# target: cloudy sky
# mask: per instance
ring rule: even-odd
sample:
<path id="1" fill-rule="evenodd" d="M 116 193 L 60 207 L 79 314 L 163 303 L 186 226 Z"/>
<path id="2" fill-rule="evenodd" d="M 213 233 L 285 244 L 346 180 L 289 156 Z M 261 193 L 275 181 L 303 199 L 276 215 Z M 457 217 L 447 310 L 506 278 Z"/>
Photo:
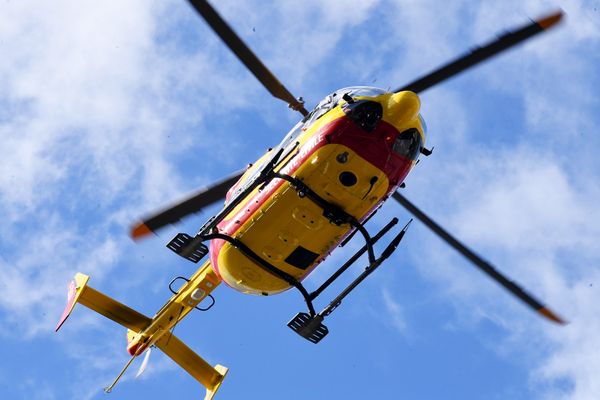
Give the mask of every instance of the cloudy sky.
<path id="1" fill-rule="evenodd" d="M 536 316 L 471 267 L 418 222 L 412 225 L 397 253 L 328 319 L 330 335 L 316 347 L 295 335 L 284 324 L 304 306 L 297 292 L 264 299 L 243 295 L 221 286 L 215 293 L 218 304 L 208 313 L 193 313 L 176 328 L 176 334 L 210 362 L 227 365 L 231 369 L 218 399 L 315 399 L 596 399 L 600 389 L 600 291 L 600 145 L 599 128 L 600 2 L 595 0 L 475 2 L 415 0 L 307 1 L 214 0 L 217 9 L 292 92 L 312 106 L 332 90 L 351 85 L 400 86 L 471 47 L 559 7 L 568 14 L 562 26 L 422 95 L 422 111 L 429 127 L 428 146 L 436 150 L 409 175 L 405 195 L 493 263 L 542 298 L 571 322 L 567 327 L 558 327 Z M 58 335 L 52 332 L 65 303 L 67 281 L 79 270 L 92 276 L 90 285 L 150 316 L 169 298 L 168 283 L 176 275 L 191 275 L 195 266 L 173 255 L 163 246 L 179 231 L 194 232 L 216 207 L 137 245 L 126 236 L 131 223 L 149 211 L 245 166 L 278 141 L 299 117 L 267 93 L 183 1 L 5 1 L 0 3 L 0 272 L 0 391 L 3 399 L 197 398 L 204 389 L 157 351 L 142 379 L 134 380 L 136 365 L 110 396 L 101 392 L 128 360 L 124 329 L 80 306 Z M 306 282 L 313 287 L 349 254 L 341 249 Z M 374 230 L 392 217 L 411 218 L 402 208 L 390 203 L 369 224 Z"/>

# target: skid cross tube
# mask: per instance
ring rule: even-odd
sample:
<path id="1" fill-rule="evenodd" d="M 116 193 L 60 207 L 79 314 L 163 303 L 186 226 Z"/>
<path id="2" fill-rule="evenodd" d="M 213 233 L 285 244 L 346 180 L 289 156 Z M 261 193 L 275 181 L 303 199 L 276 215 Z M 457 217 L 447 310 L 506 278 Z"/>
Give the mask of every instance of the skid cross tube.
<path id="1" fill-rule="evenodd" d="M 219 239 L 227 241 L 249 258 L 255 262 L 265 270 L 278 278 L 279 278 L 299 290 L 303 297 L 312 317 L 316 314 L 313 304 L 308 292 L 301 283 L 292 276 L 272 265 L 263 259 L 242 242 L 238 239 L 232 237 L 221 233 L 213 233 L 202 236 L 202 241 L 206 240 Z"/>
<path id="2" fill-rule="evenodd" d="M 185 258 L 189 256 L 198 245 L 203 241 L 202 236 L 214 230 L 218 224 L 244 200 L 245 200 L 250 193 L 260 186 L 269 182 L 273 179 L 275 168 L 280 167 L 283 162 L 287 162 L 290 154 L 296 150 L 298 142 L 282 157 L 284 148 L 279 149 L 272 158 L 249 184 L 232 198 L 219 213 L 212 217 L 203 225 L 190 243 L 182 250 L 181 255 Z"/>
<path id="3" fill-rule="evenodd" d="M 339 246 L 340 247 L 344 247 L 354 236 L 357 232 L 356 228 L 349 234 Z M 366 224 L 377 212 L 381 206 L 381 203 L 375 210 L 368 215 L 365 219 L 361 221 L 362 225 L 366 225 Z"/>
<path id="4" fill-rule="evenodd" d="M 372 273 L 394 252 L 407 231 L 408 227 L 412 221 L 412 218 L 394 239 L 390 243 L 382 253 L 382 255 L 373 262 L 368 265 L 363 272 L 340 293 L 335 299 L 331 301 L 329 305 L 322 310 L 318 315 L 322 317 L 328 316 L 330 314 L 339 306 L 344 298 L 365 279 Z"/>
<path id="5" fill-rule="evenodd" d="M 310 294 L 310 298 L 313 300 L 317 297 L 332 283 L 344 272 L 352 265 L 367 251 L 368 247 L 371 247 L 384 235 L 394 226 L 397 224 L 398 220 L 397 218 L 393 218 L 390 222 L 375 235 L 371 240 L 371 242 L 366 244 L 359 250 L 344 264 L 335 272 L 318 288 Z"/>
<path id="6" fill-rule="evenodd" d="M 266 271 L 299 290 L 307 305 L 311 317 L 316 317 L 316 313 L 312 301 L 342 273 L 360 257 L 365 251 L 368 253 L 369 265 L 374 265 L 377 261 L 375 257 L 373 246 L 391 227 L 397 223 L 397 219 L 393 220 L 377 234 L 375 238 L 371 238 L 363 224 L 338 206 L 325 200 L 299 179 L 286 174 L 275 172 L 276 168 L 287 159 L 297 146 L 295 146 L 281 158 L 284 149 L 280 149 L 255 178 L 230 201 L 219 213 L 207 221 L 180 254 L 184 258 L 203 242 L 215 239 L 225 240 L 236 248 Z M 287 181 L 295 189 L 300 197 L 306 197 L 318 206 L 323 209 L 323 214 L 330 222 L 339 226 L 345 223 L 355 228 L 364 238 L 366 243 L 361 250 L 337 271 L 317 290 L 310 294 L 298 280 L 291 275 L 281 270 L 264 260 L 241 241 L 228 235 L 217 232 L 217 225 L 255 189 L 270 183 L 274 179 L 281 179 Z"/>
<path id="7" fill-rule="evenodd" d="M 319 343 L 329 332 L 327 327 L 323 324 L 324 318 L 331 314 L 342 302 L 345 297 L 381 265 L 395 251 L 406 232 L 411 220 L 404 227 L 394 238 L 388 245 L 377 259 L 370 263 L 360 275 L 353 281 L 318 314 L 313 316 L 302 312 L 299 313 L 288 322 L 288 327 L 302 337 L 315 344 Z M 397 222 L 393 220 L 377 234 L 374 239 L 378 239 Z M 352 259 L 333 275 L 339 275 L 350 263 Z M 358 251 L 364 253 L 364 248 Z M 371 243 L 367 243 L 367 247 L 372 245 Z M 328 279 L 326 284 L 330 283 Z"/>
<path id="8" fill-rule="evenodd" d="M 333 223 L 339 226 L 345 223 L 349 224 L 361 233 L 367 243 L 371 243 L 371 238 L 368 232 L 360 222 L 353 216 L 346 212 L 338 206 L 329 202 L 321 197 L 304 183 L 299 179 L 286 174 L 274 173 L 274 177 L 288 181 L 297 191 L 300 197 L 306 197 L 324 210 L 323 215 Z M 375 261 L 374 251 L 371 245 L 367 247 L 369 262 L 371 263 Z"/>

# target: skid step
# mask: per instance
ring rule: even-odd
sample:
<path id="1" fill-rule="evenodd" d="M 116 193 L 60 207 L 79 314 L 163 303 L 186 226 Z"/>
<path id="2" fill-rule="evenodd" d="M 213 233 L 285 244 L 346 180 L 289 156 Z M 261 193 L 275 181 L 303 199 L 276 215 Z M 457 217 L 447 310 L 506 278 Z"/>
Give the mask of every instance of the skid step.
<path id="1" fill-rule="evenodd" d="M 329 333 L 328 328 L 322 324 L 323 316 L 319 315 L 312 317 L 307 313 L 300 312 L 291 320 L 287 324 L 291 329 L 301 336 L 313 343 L 317 343 Z"/>
<path id="2" fill-rule="evenodd" d="M 190 252 L 191 249 L 188 248 L 189 244 L 193 241 L 193 237 L 185 233 L 178 233 L 167 245 L 167 247 L 174 252 L 184 258 L 194 263 L 198 263 L 209 251 L 207 246 L 202 243 L 200 243 Z M 187 254 L 183 254 L 185 250 Z"/>

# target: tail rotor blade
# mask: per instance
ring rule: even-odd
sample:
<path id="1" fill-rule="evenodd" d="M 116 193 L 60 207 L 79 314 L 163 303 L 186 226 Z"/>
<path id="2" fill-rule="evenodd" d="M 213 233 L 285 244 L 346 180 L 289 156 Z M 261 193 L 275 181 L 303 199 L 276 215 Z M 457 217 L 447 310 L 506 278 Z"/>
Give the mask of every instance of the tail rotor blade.
<path id="1" fill-rule="evenodd" d="M 534 310 L 546 318 L 558 324 L 566 324 L 566 322 L 555 313 L 530 295 L 514 282 L 510 280 L 500 273 L 490 264 L 460 242 L 444 229 L 398 192 L 395 192 L 392 196 L 396 200 L 406 209 L 429 228 L 443 240 L 469 260 L 478 268 Z"/>
<path id="2" fill-rule="evenodd" d="M 516 45 L 535 35 L 545 31 L 555 25 L 562 19 L 563 15 L 562 11 L 558 11 L 554 13 L 534 21 L 514 31 L 506 33 L 483 46 L 481 46 L 412 82 L 395 90 L 397 92 L 406 90 L 419 93 L 476 65 L 511 47 Z"/>
<path id="3" fill-rule="evenodd" d="M 152 347 L 151 347 L 146 350 L 146 353 L 138 371 L 136 374 L 135 378 L 137 379 L 138 378 L 143 374 L 146 369 L 148 365 L 152 349 Z"/>

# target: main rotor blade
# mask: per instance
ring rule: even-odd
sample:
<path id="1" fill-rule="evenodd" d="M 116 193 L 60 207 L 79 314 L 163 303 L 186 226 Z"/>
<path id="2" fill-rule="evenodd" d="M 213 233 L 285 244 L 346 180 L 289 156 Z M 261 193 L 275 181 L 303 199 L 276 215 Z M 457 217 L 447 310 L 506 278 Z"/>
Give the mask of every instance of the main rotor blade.
<path id="1" fill-rule="evenodd" d="M 469 260 L 482 271 L 540 314 L 550 320 L 560 324 L 567 323 L 559 317 L 551 310 L 527 293 L 515 283 L 507 278 L 499 272 L 490 264 L 481 258 L 468 248 L 461 243 L 398 192 L 394 192 L 392 196 L 396 200 L 405 208 L 428 227 L 441 238 Z"/>
<path id="2" fill-rule="evenodd" d="M 532 22 L 514 31 L 506 33 L 482 47 L 478 47 L 470 52 L 414 81 L 406 85 L 395 90 L 397 92 L 406 90 L 419 93 L 447 79 L 452 77 L 477 64 L 482 62 L 506 49 L 518 44 L 527 39 L 550 28 L 556 24 L 561 20 L 563 15 L 562 11 L 558 11 L 548 16 Z"/>
<path id="3" fill-rule="evenodd" d="M 273 96 L 288 103 L 289 107 L 299 112 L 305 117 L 309 112 L 304 108 L 303 103 L 294 97 L 287 89 L 271 72 L 222 18 L 210 4 L 204 0 L 189 0 L 189 2 L 194 8 L 206 21 L 214 31 L 241 61 Z"/>
<path id="4" fill-rule="evenodd" d="M 146 218 L 142 221 L 134 225 L 131 229 L 130 235 L 133 239 L 137 239 L 147 235 L 169 224 L 176 223 L 184 217 L 190 214 L 199 212 L 203 208 L 224 198 L 230 188 L 238 181 L 245 171 L 238 171 L 232 175 L 217 182 L 192 194 L 183 200 L 156 213 Z"/>

